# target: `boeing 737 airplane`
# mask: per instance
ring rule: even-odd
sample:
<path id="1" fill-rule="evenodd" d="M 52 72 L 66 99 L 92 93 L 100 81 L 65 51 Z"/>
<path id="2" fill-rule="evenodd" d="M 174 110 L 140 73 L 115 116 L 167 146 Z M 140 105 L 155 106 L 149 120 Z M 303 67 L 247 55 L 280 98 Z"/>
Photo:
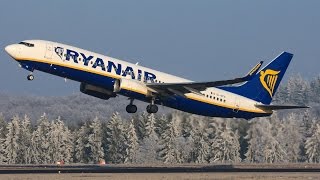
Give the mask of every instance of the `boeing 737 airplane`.
<path id="1" fill-rule="evenodd" d="M 27 77 L 28 81 L 34 79 L 32 72 L 37 70 L 80 82 L 80 92 L 106 100 L 110 98 L 114 98 L 118 94 L 129 97 L 130 102 L 126 109 L 127 113 L 135 113 L 137 110 L 137 106 L 133 104 L 135 99 L 150 103 L 146 108 L 148 113 L 155 113 L 159 110 L 157 105 L 162 105 L 183 111 L 204 116 L 234 118 L 241 118 L 250 119 L 256 117 L 270 116 L 274 110 L 284 109 L 307 108 L 306 106 L 270 105 L 273 97 L 278 87 L 293 56 L 291 53 L 284 52 L 259 71 L 262 61 L 255 66 L 243 77 L 227 80 L 207 82 L 195 82 L 138 65 L 123 61 L 75 47 L 55 42 L 39 40 L 26 40 L 16 44 L 8 45 L 4 50 L 19 63 L 21 67 L 31 72 Z"/>

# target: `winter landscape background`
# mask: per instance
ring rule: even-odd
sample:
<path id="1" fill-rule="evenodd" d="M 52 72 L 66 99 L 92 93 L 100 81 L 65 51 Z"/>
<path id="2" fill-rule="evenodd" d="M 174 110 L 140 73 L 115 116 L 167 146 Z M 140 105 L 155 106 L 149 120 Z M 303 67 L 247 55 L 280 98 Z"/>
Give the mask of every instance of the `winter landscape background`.
<path id="1" fill-rule="evenodd" d="M 282 84 L 275 97 L 274 104 L 290 104 L 307 105 L 313 107 L 306 110 L 296 110 L 282 111 L 275 113 L 269 118 L 258 118 L 248 121 L 241 119 L 228 119 L 204 117 L 173 110 L 163 107 L 157 115 L 150 115 L 142 111 L 132 116 L 123 111 L 129 100 L 123 97 L 119 97 L 105 101 L 79 93 L 62 97 L 18 96 L 0 92 L 0 162 L 4 164 L 50 164 L 62 160 L 68 163 L 97 163 L 103 159 L 108 163 L 136 163 L 140 164 L 171 163 L 254 163 L 309 162 L 320 163 L 320 75 L 310 80 L 305 80 L 299 75 L 290 77 L 287 82 Z M 136 102 L 140 109 L 144 109 L 146 103 Z"/>

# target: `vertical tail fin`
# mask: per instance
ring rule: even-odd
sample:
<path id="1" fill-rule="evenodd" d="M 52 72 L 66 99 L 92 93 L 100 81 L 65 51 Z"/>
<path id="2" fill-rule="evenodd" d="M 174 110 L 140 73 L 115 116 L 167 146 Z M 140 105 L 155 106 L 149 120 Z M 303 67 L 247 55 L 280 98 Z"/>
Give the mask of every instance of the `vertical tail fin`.
<path id="1" fill-rule="evenodd" d="M 293 56 L 294 55 L 287 52 L 283 52 L 261 70 L 250 80 L 243 84 L 239 86 L 221 87 L 223 89 L 243 96 L 265 104 L 271 104 L 272 98 L 276 91 L 280 83 Z"/>

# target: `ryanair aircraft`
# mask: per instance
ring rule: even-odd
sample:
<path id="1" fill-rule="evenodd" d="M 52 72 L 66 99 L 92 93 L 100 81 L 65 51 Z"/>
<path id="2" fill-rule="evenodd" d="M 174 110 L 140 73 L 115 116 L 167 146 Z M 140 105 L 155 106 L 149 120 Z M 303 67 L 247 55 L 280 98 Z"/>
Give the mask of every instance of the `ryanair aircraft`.
<path id="1" fill-rule="evenodd" d="M 64 44 L 54 42 L 39 40 L 26 40 L 16 44 L 8 45 L 4 50 L 19 63 L 21 67 L 31 72 L 27 77 L 28 81 L 34 79 L 32 72 L 37 70 L 80 82 L 80 91 L 89 95 L 106 100 L 117 96 L 118 94 L 129 97 L 130 102 L 126 109 L 127 113 L 135 113 L 137 110 L 137 106 L 133 104 L 135 99 L 150 103 L 146 108 L 148 113 L 155 113 L 159 110 L 157 105 L 162 105 L 183 111 L 204 116 L 234 118 L 243 118 L 248 119 L 256 117 L 270 116 L 274 110 L 285 109 L 308 108 L 304 106 L 270 105 L 273 97 L 278 87 L 293 56 L 291 53 L 284 52 L 259 71 L 263 62 L 260 62 L 247 74 L 243 77 L 227 80 L 204 82 L 195 82 L 148 68 L 85 50 Z"/>

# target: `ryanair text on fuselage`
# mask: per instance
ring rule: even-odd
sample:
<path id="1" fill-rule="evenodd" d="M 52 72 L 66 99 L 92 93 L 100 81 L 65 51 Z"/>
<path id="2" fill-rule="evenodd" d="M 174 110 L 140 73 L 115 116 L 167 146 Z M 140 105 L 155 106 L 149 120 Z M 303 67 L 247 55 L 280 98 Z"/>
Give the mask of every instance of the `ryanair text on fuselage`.
<path id="1" fill-rule="evenodd" d="M 66 49 L 66 53 L 64 58 L 63 56 L 64 52 L 64 48 L 60 47 L 55 47 L 55 52 L 61 59 L 69 61 L 72 59 L 74 63 L 79 63 L 79 59 L 81 58 L 83 63 L 83 65 L 88 66 L 92 63 L 91 67 L 95 69 L 100 67 L 102 71 L 105 71 L 111 73 L 113 69 L 114 71 L 117 75 L 125 77 L 128 75 L 130 75 L 132 79 L 135 79 L 139 81 L 143 80 L 152 82 L 156 79 L 156 75 L 150 72 L 144 71 L 143 71 L 139 69 L 138 68 L 136 72 L 133 67 L 128 66 L 124 67 L 121 63 L 115 63 L 109 59 L 106 64 L 104 59 L 97 57 L 92 56 L 94 55 L 87 55 L 81 52 L 78 52 L 70 49 Z M 137 71 L 137 77 L 136 75 L 135 71 L 136 73 Z"/>

